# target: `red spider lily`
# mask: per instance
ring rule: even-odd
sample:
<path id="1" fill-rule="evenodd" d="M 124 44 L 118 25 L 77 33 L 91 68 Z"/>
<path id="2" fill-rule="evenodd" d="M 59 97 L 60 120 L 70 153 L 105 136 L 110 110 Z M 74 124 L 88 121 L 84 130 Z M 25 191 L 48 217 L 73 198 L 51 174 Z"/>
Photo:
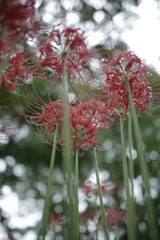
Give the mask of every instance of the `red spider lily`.
<path id="1" fill-rule="evenodd" d="M 2 59 L 6 56 L 14 41 L 13 39 L 0 38 L 0 56 Z"/>
<path id="2" fill-rule="evenodd" d="M 73 107 L 70 103 L 69 107 L 70 117 L 71 128 L 71 132 L 73 147 L 83 148 L 87 148 L 90 146 L 95 146 L 95 128 L 92 123 L 91 119 L 88 118 L 77 114 L 79 114 L 77 107 Z M 58 141 L 59 144 L 63 144 L 64 139 L 63 136 L 63 101 L 60 99 L 54 102 L 51 102 L 44 107 L 43 106 L 42 114 L 38 116 L 31 117 L 32 120 L 32 118 L 36 118 L 39 120 L 34 123 L 37 125 L 41 127 L 48 136 L 50 140 L 50 144 L 51 142 L 52 144 L 51 135 L 54 131 L 56 125 L 60 126 L 59 127 L 59 131 L 60 135 Z"/>
<path id="3" fill-rule="evenodd" d="M 42 78 L 43 74 L 43 73 L 40 69 L 39 65 L 32 60 L 32 56 L 28 56 L 25 54 L 21 54 L 16 51 L 16 48 L 14 52 L 8 61 L 7 66 L 6 66 L 1 74 L 0 79 L 0 88 L 2 88 L 3 82 L 9 91 L 13 91 L 15 88 L 19 83 L 17 82 L 26 83 L 30 80 L 30 83 L 36 77 Z M 2 63 L 3 65 L 3 61 L 2 59 Z"/>
<path id="4" fill-rule="evenodd" d="M 106 210 L 106 211 L 108 226 L 111 230 L 113 226 L 116 226 L 120 228 L 126 228 L 128 223 L 127 216 L 127 215 L 126 211 L 125 211 L 121 209 L 110 209 Z M 99 220 L 100 224 L 102 224 L 102 219 L 100 215 Z"/>
<path id="5" fill-rule="evenodd" d="M 23 56 L 19 54 L 15 55 L 17 56 L 11 57 L 11 58 L 8 63 L 5 71 L 0 79 L 0 88 L 2 87 L 2 83 L 4 82 L 8 90 L 13 91 L 17 84 L 17 79 L 23 74 L 24 74 L 25 69 L 22 68 L 23 64 L 25 60 Z"/>
<path id="6" fill-rule="evenodd" d="M 114 121 L 110 118 L 108 116 L 108 111 L 105 105 L 105 103 L 100 101 L 91 99 L 92 100 L 80 102 L 76 107 L 74 107 L 70 108 L 71 124 L 72 135 L 73 143 L 74 146 L 78 145 L 78 148 L 86 148 L 95 147 L 96 145 L 96 135 L 105 129 L 106 129 L 113 125 Z"/>
<path id="7" fill-rule="evenodd" d="M 109 229 L 112 229 L 114 225 L 120 228 L 126 228 L 128 223 L 127 216 L 127 214 L 125 210 L 119 209 L 107 209 L 106 212 L 107 220 Z M 84 222 L 92 221 L 96 223 L 98 222 L 99 224 L 98 223 L 97 227 L 102 227 L 102 217 L 97 215 L 95 212 L 96 211 L 90 211 L 90 212 L 86 214 L 82 214 L 81 216 L 81 220 Z"/>
<path id="8" fill-rule="evenodd" d="M 54 227 L 60 226 L 60 227 L 64 226 L 64 218 L 60 216 L 56 211 L 55 213 L 49 216 L 49 220 L 54 224 Z"/>
<path id="9" fill-rule="evenodd" d="M 126 83 L 128 80 L 132 94 L 133 102 L 135 106 L 139 110 L 146 112 L 147 107 L 147 103 L 151 103 L 154 97 L 153 96 L 152 89 L 148 81 L 147 77 L 148 73 L 148 69 L 142 64 L 141 59 L 136 56 L 133 52 L 125 52 L 116 57 L 105 67 L 106 81 L 103 92 L 103 96 L 108 102 L 110 109 L 114 109 L 125 116 L 127 114 L 129 106 L 129 98 Z"/>
<path id="10" fill-rule="evenodd" d="M 24 4 L 22 4 L 20 0 L 1 0 L 0 3 L 0 25 L 5 27 L 7 32 L 9 31 L 9 35 L 12 36 L 22 31 L 23 32 L 27 30 L 27 28 L 31 28 L 31 20 L 35 15 L 35 0 L 29 0 Z"/>
<path id="11" fill-rule="evenodd" d="M 0 74 L 0 89 L 2 86 L 2 82 L 5 84 L 9 91 L 13 91 L 17 84 L 17 79 L 21 77 L 26 78 L 28 74 L 28 68 L 24 67 L 24 61 L 28 60 L 18 53 L 18 44 L 22 45 L 29 39 L 30 41 L 36 36 L 37 32 L 40 28 L 39 24 L 35 21 L 35 0 L 27 0 L 24 4 L 19 0 L 0 0 L 0 55 L 1 59 Z"/>
<path id="12" fill-rule="evenodd" d="M 113 126 L 113 121 L 107 119 L 108 115 L 107 114 L 107 108 L 106 108 L 104 103 L 97 100 L 89 100 L 91 101 L 82 102 L 75 106 L 70 105 L 69 108 L 70 116 L 71 130 L 71 134 L 73 147 L 90 149 L 88 148 L 92 147 L 96 147 L 96 135 L 102 131 L 103 128 L 103 130 L 110 127 L 112 124 Z M 63 137 L 62 140 L 63 142 Z"/>
<path id="13" fill-rule="evenodd" d="M 77 104 L 70 103 L 68 108 L 70 115 L 70 120 L 72 143 L 73 147 L 81 148 L 85 148 L 89 149 L 91 147 L 96 147 L 96 135 L 104 129 L 109 128 L 114 123 L 107 115 L 108 111 L 105 107 L 105 103 L 97 100 L 92 100 L 84 102 Z M 54 131 L 57 124 L 59 128 L 58 144 L 63 144 L 64 140 L 63 135 L 63 100 L 60 99 L 56 101 L 52 101 L 49 95 L 49 103 L 47 104 L 39 97 L 38 93 L 34 94 L 28 89 L 27 94 L 22 94 L 24 106 L 27 112 L 26 113 L 22 113 L 26 118 L 28 122 L 37 126 L 42 135 L 47 137 L 47 143 L 53 144 Z"/>
<path id="14" fill-rule="evenodd" d="M 108 109 L 106 103 L 103 102 L 98 100 L 92 99 L 88 101 L 79 102 L 81 103 L 78 106 L 78 112 L 80 116 L 86 117 L 92 120 L 92 123 L 95 128 L 97 128 L 97 131 L 100 132 L 100 129 L 104 129 L 108 128 L 112 125 L 114 124 L 114 120 L 110 114 L 110 109 Z"/>
<path id="15" fill-rule="evenodd" d="M 48 133 L 52 133 L 54 130 L 54 128 L 57 124 L 59 127 L 59 131 L 63 131 L 60 129 L 62 128 L 63 120 L 63 102 L 60 98 L 58 101 L 52 102 L 43 109 L 41 121 L 43 122 L 44 126 L 46 129 Z"/>
<path id="16" fill-rule="evenodd" d="M 87 197 L 97 196 L 98 194 L 98 189 L 97 184 L 93 182 L 90 180 L 89 180 L 85 182 L 82 187 Z M 105 181 L 104 181 L 100 183 L 102 184 L 101 185 L 102 193 L 104 196 L 109 195 L 111 195 L 117 193 L 118 189 L 113 183 Z"/>
<path id="17" fill-rule="evenodd" d="M 71 131 L 72 140 L 73 144 L 74 147 L 83 148 L 88 148 L 96 146 L 96 137 L 95 130 L 96 130 L 92 123 L 91 119 L 87 118 L 87 116 L 84 116 L 80 115 L 77 107 L 71 107 L 70 110 Z"/>
<path id="18" fill-rule="evenodd" d="M 53 27 L 51 33 L 49 33 L 47 37 L 43 38 L 45 37 L 39 39 L 39 44 L 40 46 L 38 50 L 39 52 L 39 58 L 43 67 L 49 67 L 55 73 L 57 77 L 61 80 L 62 76 L 62 65 L 63 55 L 65 52 L 66 56 L 66 65 L 68 73 L 68 74 L 73 76 L 73 70 L 75 70 L 75 72 L 79 74 L 79 73 L 83 68 L 86 65 L 87 59 L 90 55 L 88 50 L 87 49 L 87 45 L 85 41 L 85 39 L 84 32 L 79 28 L 74 29 L 72 28 L 66 27 L 61 24 L 58 25 L 54 26 Z"/>

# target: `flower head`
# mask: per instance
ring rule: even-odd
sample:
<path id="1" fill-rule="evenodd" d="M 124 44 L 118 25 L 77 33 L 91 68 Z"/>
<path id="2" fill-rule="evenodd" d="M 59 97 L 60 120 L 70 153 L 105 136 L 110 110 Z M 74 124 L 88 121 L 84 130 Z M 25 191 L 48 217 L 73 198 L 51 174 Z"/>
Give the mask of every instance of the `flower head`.
<path id="1" fill-rule="evenodd" d="M 35 15 L 35 0 L 29 0 L 24 4 L 22 4 L 20 0 L 4 0 L 6 1 L 1 1 L 0 16 L 0 24 L 1 26 L 5 26 L 6 29 L 7 27 L 7 31 L 9 31 L 11 35 L 14 35 L 20 32 L 21 31 L 26 31 L 27 28 L 30 28 L 32 16 L 33 18 Z"/>
<path id="2" fill-rule="evenodd" d="M 56 125 L 58 125 L 60 130 L 61 128 L 62 130 L 63 118 L 63 102 L 60 98 L 58 101 L 52 102 L 44 107 L 42 112 L 42 116 L 38 119 L 41 121 L 42 121 L 45 128 L 48 133 L 52 133 L 53 132 Z"/>
<path id="3" fill-rule="evenodd" d="M 137 109 L 145 112 L 147 108 L 147 103 L 150 103 L 153 97 L 152 94 L 151 87 L 148 81 L 147 77 L 148 73 L 148 69 L 142 64 L 141 59 L 136 56 L 133 52 L 124 52 L 119 55 L 112 60 L 110 62 L 105 68 L 106 80 L 103 92 L 103 97 L 107 99 L 109 103 L 111 103 L 110 107 L 118 111 L 125 116 L 127 114 L 129 106 L 129 99 L 126 82 L 128 81 L 131 91 L 134 105 Z"/>
<path id="4" fill-rule="evenodd" d="M 95 147 L 96 145 L 96 135 L 105 129 L 109 128 L 113 123 L 112 119 L 108 117 L 108 111 L 105 105 L 105 103 L 98 100 L 91 99 L 91 100 L 81 102 L 74 107 L 70 108 L 71 129 L 72 133 L 71 133 L 73 141 L 73 145 L 78 147 L 79 148 L 86 148 Z"/>
<path id="5" fill-rule="evenodd" d="M 64 218 L 60 216 L 57 212 L 54 212 L 53 214 L 49 216 L 49 220 L 53 223 L 54 227 L 54 228 L 59 226 L 60 227 L 64 226 Z"/>
<path id="6" fill-rule="evenodd" d="M 39 59 L 43 67 L 47 67 L 51 69 L 61 81 L 62 75 L 62 67 L 63 55 L 65 52 L 66 58 L 66 65 L 68 74 L 73 76 L 73 72 L 79 73 L 83 68 L 86 65 L 87 59 L 90 55 L 88 50 L 87 49 L 87 45 L 85 39 L 84 32 L 79 28 L 73 28 L 67 27 L 61 24 L 55 26 L 53 26 L 52 30 L 48 35 L 47 37 L 41 37 L 39 40 L 39 49 L 38 47 L 39 55 Z"/>
<path id="7" fill-rule="evenodd" d="M 128 222 L 127 218 L 127 214 L 126 211 L 125 211 L 121 209 L 108 209 L 107 211 L 106 209 L 107 220 L 109 228 L 112 229 L 113 226 L 116 226 L 120 228 L 126 228 Z M 100 215 L 99 220 L 101 225 L 102 223 L 102 219 Z"/>
<path id="8" fill-rule="evenodd" d="M 21 53 L 23 54 L 18 53 L 17 49 L 15 49 L 10 58 L 8 61 L 6 68 L 5 66 L 3 71 L 0 75 L 0 88 L 2 88 L 3 82 L 9 91 L 13 91 L 20 81 L 22 85 L 22 83 L 25 83 L 32 82 L 33 79 L 38 76 L 40 79 L 43 75 L 43 74 L 40 70 L 39 65 L 35 63 L 32 59 L 32 56 L 26 56 L 28 55 Z M 3 56 L 1 60 L 2 62 L 3 65 Z"/>
<path id="9" fill-rule="evenodd" d="M 83 189 L 87 197 L 97 196 L 98 194 L 98 189 L 97 184 L 90 180 L 89 180 L 85 182 L 82 187 L 83 187 Z M 103 181 L 102 183 L 101 181 L 101 187 L 102 193 L 104 196 L 111 195 L 117 193 L 118 189 L 113 183 L 107 181 Z"/>
<path id="10" fill-rule="evenodd" d="M 73 148 L 79 148 L 77 149 L 85 148 L 89 149 L 96 146 L 96 138 L 97 134 L 103 131 L 103 129 L 109 128 L 113 123 L 112 119 L 108 118 L 107 112 L 107 108 L 105 107 L 105 103 L 97 100 L 88 100 L 90 101 L 85 101 L 78 103 L 69 102 L 68 108 L 70 121 L 70 127 L 72 144 Z M 48 138 L 47 139 L 46 142 L 53 144 L 54 135 L 55 127 L 58 126 L 58 132 L 59 134 L 57 143 L 63 145 L 64 141 L 63 132 L 64 132 L 63 125 L 63 112 L 64 104 L 62 98 L 52 102 L 49 96 L 49 102 L 48 104 L 43 101 L 35 90 L 35 95 L 27 87 L 28 93 L 21 95 L 24 103 L 24 108 L 26 109 L 26 113 L 22 113 L 26 118 L 29 123 L 36 125 L 41 134 Z"/>

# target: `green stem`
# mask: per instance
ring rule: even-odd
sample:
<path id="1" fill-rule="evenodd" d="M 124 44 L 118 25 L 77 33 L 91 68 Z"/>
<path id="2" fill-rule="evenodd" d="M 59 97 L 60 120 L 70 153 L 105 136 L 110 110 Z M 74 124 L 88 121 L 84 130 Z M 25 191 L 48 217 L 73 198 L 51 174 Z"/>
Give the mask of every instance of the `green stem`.
<path id="1" fill-rule="evenodd" d="M 74 206 L 74 230 L 73 228 L 74 232 L 74 240 L 78 240 L 79 238 L 79 207 L 78 209 L 79 201 L 78 196 L 79 180 L 79 173 L 78 158 L 78 150 L 76 147 L 75 162 L 75 192 L 74 201 L 75 199 Z"/>
<path id="2" fill-rule="evenodd" d="M 135 220 L 134 205 L 133 198 L 131 198 L 130 187 L 129 183 L 128 170 L 126 155 L 125 143 L 124 132 L 123 123 L 123 119 L 120 115 L 120 127 L 121 137 L 122 153 L 122 157 L 123 163 L 122 161 L 123 169 L 124 183 L 125 187 L 126 197 L 127 215 L 128 221 L 128 239 L 131 240 L 136 240 Z"/>
<path id="3" fill-rule="evenodd" d="M 98 232 L 99 226 L 98 217 L 97 217 L 96 228 L 95 236 L 95 240 L 98 240 Z M 99 196 L 95 196 L 97 197 L 94 199 L 96 199 L 95 206 L 95 210 L 96 216 L 99 216 L 98 215 L 97 201 Z"/>
<path id="4" fill-rule="evenodd" d="M 105 212 L 104 203 L 103 205 L 102 191 L 100 183 L 99 174 L 98 164 L 97 157 L 96 148 L 94 148 L 94 165 L 96 174 L 96 178 L 97 182 L 98 192 L 100 203 L 100 207 L 102 218 L 103 223 L 103 227 L 105 235 L 106 240 L 109 240 L 110 239 L 108 227 L 107 221 L 107 217 Z"/>
<path id="5" fill-rule="evenodd" d="M 131 183 L 132 196 L 133 198 L 134 192 L 134 186 L 133 182 L 134 178 L 134 167 L 133 162 L 132 149 L 133 145 L 132 141 L 133 143 L 132 138 L 133 140 L 132 131 L 132 119 L 131 112 L 129 112 L 128 121 L 128 138 L 129 154 L 129 175 Z"/>
<path id="6" fill-rule="evenodd" d="M 55 134 L 54 139 L 52 153 L 51 157 L 49 173 L 47 187 L 45 202 L 43 211 L 42 222 L 42 234 L 43 240 L 45 240 L 46 233 L 47 229 L 47 225 L 48 219 L 49 211 L 51 196 L 51 190 L 53 179 L 53 174 L 55 158 L 56 150 L 57 140 L 58 132 L 58 128 L 59 128 L 57 124 L 55 131 Z"/>
<path id="7" fill-rule="evenodd" d="M 135 137 L 137 145 L 137 148 L 139 156 L 140 167 L 142 175 L 143 183 L 145 194 L 146 201 L 147 207 L 147 211 L 150 224 L 150 232 L 152 240 L 158 240 L 159 238 L 155 220 L 154 212 L 153 203 L 150 190 L 149 177 L 148 169 L 147 165 L 143 148 L 143 143 L 140 129 L 137 117 L 135 108 L 133 102 L 131 90 L 129 85 L 128 81 L 126 81 L 128 93 L 129 93 L 129 103 L 132 114 L 133 124 L 135 132 Z"/>
<path id="8" fill-rule="evenodd" d="M 97 225 L 95 236 L 95 240 L 98 240 L 98 227 Z M 97 224 L 98 226 L 98 223 Z"/>
<path id="9" fill-rule="evenodd" d="M 69 104 L 68 95 L 69 91 L 68 80 L 68 76 L 66 66 L 66 61 L 67 53 L 64 52 L 63 55 L 62 67 L 63 73 L 63 81 L 64 93 L 63 97 L 64 103 L 63 124 L 64 130 L 64 168 L 66 180 L 67 188 L 67 196 L 65 209 L 67 222 L 68 234 L 68 239 L 72 240 L 73 238 L 73 229 L 74 209 L 73 193 L 72 184 L 72 176 L 73 170 L 72 151 L 71 131 L 70 123 L 69 110 L 68 108 Z"/>

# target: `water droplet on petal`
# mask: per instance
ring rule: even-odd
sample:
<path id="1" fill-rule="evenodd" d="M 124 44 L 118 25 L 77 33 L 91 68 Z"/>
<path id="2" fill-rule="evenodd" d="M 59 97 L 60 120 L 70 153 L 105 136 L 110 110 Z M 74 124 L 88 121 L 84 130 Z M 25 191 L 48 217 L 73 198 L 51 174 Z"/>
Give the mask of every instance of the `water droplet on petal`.
<path id="1" fill-rule="evenodd" d="M 23 79 L 24 83 L 28 84 L 32 82 L 33 80 L 33 75 L 32 74 L 28 74 L 24 80 Z"/>

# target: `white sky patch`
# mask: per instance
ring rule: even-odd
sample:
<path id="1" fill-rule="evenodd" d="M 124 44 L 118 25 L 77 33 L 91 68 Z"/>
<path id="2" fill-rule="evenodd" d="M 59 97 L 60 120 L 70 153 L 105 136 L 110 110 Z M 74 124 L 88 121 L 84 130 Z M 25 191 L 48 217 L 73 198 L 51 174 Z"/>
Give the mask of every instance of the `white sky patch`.
<path id="1" fill-rule="evenodd" d="M 106 1 L 102 0 L 88 0 L 87 2 L 88 2 L 90 6 L 91 4 L 94 8 L 98 9 L 101 9 L 103 6 L 104 8 L 104 6 L 106 3 Z"/>
<path id="2" fill-rule="evenodd" d="M 127 43 L 130 48 L 130 50 L 134 51 L 137 55 L 149 65 L 154 66 L 159 72 L 160 68 L 160 33 L 159 29 L 160 23 L 160 12 L 158 8 L 157 9 L 157 4 L 154 0 L 150 0 L 146 1 L 143 0 L 141 4 L 140 4 L 138 8 L 134 8 L 136 13 L 139 15 L 139 18 L 133 22 L 133 28 L 129 30 L 125 30 L 121 35 L 123 41 Z"/>
<path id="3" fill-rule="evenodd" d="M 75 13 L 71 12 L 67 14 L 67 24 L 68 26 L 72 25 L 77 26 L 75 25 L 79 23 L 79 19 L 80 19 L 78 15 Z"/>
<path id="4" fill-rule="evenodd" d="M 74 1 L 72 0 L 64 0 L 62 1 L 61 2 L 61 3 L 65 9 L 68 9 L 66 10 L 71 11 L 73 7 L 74 3 Z"/>
<path id="5" fill-rule="evenodd" d="M 99 31 L 95 32 L 91 32 L 91 34 L 87 34 L 88 36 L 87 37 L 87 41 L 88 41 L 90 46 L 93 46 L 100 43 L 101 39 L 104 39 L 104 33 L 103 33 Z"/>
<path id="6" fill-rule="evenodd" d="M 4 172 L 5 171 L 7 167 L 6 164 L 3 159 L 0 159 L 0 173 Z"/>
<path id="7" fill-rule="evenodd" d="M 17 213 L 19 206 L 18 195 L 12 192 L 11 194 L 0 199 L 0 204 L 2 209 L 7 213 L 11 215 L 11 214 L 16 213 Z"/>
<path id="8" fill-rule="evenodd" d="M 105 17 L 105 13 L 102 11 L 96 11 L 93 16 L 95 21 L 98 23 L 101 23 L 102 21 Z"/>
<path id="9" fill-rule="evenodd" d="M 39 221 L 41 218 L 41 214 L 37 214 L 37 211 L 35 214 L 35 212 L 33 213 L 31 215 L 31 213 L 26 216 L 25 218 L 23 217 L 15 216 L 14 218 L 10 219 L 10 220 L 9 224 L 11 228 L 17 228 L 15 227 L 22 228 L 31 227 L 35 226 L 35 223 Z"/>
<path id="10" fill-rule="evenodd" d="M 69 96 L 69 101 L 70 103 L 75 101 L 76 99 L 76 95 L 73 93 L 69 93 L 68 96 L 69 94 L 68 98 Z"/>

